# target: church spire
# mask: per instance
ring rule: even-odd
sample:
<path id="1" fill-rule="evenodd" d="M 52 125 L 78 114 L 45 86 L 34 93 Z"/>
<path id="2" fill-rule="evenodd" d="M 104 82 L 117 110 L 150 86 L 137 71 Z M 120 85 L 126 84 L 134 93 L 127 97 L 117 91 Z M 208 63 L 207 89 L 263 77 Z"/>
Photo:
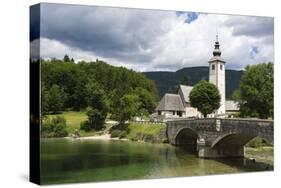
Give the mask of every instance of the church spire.
<path id="1" fill-rule="evenodd" d="M 220 48 L 220 45 L 218 39 L 218 34 L 216 34 L 216 41 L 214 47 L 215 45 L 215 48 L 213 52 L 213 56 L 221 56 L 221 52 L 219 46 Z"/>

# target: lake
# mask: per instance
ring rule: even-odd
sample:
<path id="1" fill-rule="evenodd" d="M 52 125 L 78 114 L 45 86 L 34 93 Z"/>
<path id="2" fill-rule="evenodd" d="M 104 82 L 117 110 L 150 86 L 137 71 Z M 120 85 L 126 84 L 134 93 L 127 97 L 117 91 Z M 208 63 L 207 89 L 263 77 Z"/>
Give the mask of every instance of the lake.
<path id="1" fill-rule="evenodd" d="M 248 159 L 220 159 L 216 160 L 206 159 L 198 159 L 195 154 L 188 153 L 185 149 L 165 144 L 155 144 L 114 140 L 95 140 L 51 139 L 42 139 L 41 144 L 41 184 L 48 184 L 69 183 L 82 182 L 91 182 L 117 180 L 142 179 L 153 178 L 163 178 L 185 176 L 190 176 L 246 172 L 272 170 L 273 168 L 273 150 L 250 150 L 248 156 L 256 158 L 256 163 Z"/>

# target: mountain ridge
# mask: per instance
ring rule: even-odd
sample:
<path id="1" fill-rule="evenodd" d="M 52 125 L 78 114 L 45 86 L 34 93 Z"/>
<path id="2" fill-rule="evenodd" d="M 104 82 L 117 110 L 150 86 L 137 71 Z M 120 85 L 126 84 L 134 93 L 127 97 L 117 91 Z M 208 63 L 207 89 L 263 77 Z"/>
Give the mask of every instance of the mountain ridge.
<path id="1" fill-rule="evenodd" d="M 194 86 L 196 83 L 203 79 L 208 81 L 209 73 L 209 67 L 207 66 L 201 66 L 197 67 L 185 67 L 176 71 L 155 71 L 143 72 L 147 77 L 148 78 L 154 81 L 158 90 L 158 94 L 160 98 L 166 93 L 175 93 L 177 87 L 181 82 L 181 81 L 185 75 L 186 76 L 188 80 L 188 85 Z M 227 99 L 231 99 L 233 91 L 237 89 L 239 89 L 240 81 L 244 71 L 240 70 L 226 69 L 226 97 Z"/>

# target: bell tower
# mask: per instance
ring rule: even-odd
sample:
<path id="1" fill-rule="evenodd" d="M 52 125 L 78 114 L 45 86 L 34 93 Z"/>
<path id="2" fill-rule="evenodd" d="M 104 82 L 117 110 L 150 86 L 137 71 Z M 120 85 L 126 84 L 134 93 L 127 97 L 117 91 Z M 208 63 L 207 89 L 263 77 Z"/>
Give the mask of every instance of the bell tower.
<path id="1" fill-rule="evenodd" d="M 221 97 L 220 107 L 219 108 L 215 113 L 216 115 L 225 114 L 225 62 L 221 56 L 220 45 L 218 39 L 218 35 L 216 35 L 216 41 L 214 46 L 215 46 L 213 53 L 213 57 L 209 60 L 209 82 L 217 86 L 218 89 Z"/>

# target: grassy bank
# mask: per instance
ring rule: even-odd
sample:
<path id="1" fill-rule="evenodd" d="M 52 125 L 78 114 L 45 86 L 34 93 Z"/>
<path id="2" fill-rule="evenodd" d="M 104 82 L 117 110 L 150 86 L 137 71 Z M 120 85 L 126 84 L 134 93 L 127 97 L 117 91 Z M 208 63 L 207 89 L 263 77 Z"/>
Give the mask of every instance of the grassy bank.
<path id="1" fill-rule="evenodd" d="M 127 129 L 127 135 L 126 137 L 131 140 L 136 141 L 157 142 L 164 142 L 166 141 L 166 137 L 165 133 L 166 125 L 164 124 L 144 124 L 130 123 Z"/>
<path id="2" fill-rule="evenodd" d="M 70 134 L 74 133 L 75 129 L 79 130 L 80 135 L 83 136 L 91 136 L 96 135 L 96 131 L 92 131 L 86 132 L 82 130 L 80 130 L 80 124 L 81 122 L 86 120 L 87 118 L 87 116 L 85 112 L 68 111 L 60 114 L 48 115 L 48 117 L 53 118 L 51 117 L 59 116 L 63 116 L 65 118 L 66 122 L 66 129 L 69 135 L 72 135 Z"/>
<path id="3" fill-rule="evenodd" d="M 165 130 L 165 124 L 151 124 L 147 123 L 143 124 L 134 123 L 130 123 L 127 128 L 127 130 L 122 131 L 123 136 L 121 137 L 126 138 L 130 140 L 136 141 L 157 142 L 164 142 L 165 140 L 165 136 L 161 131 Z M 67 130 L 69 136 L 73 133 L 74 133 L 76 129 L 79 130 L 80 136 L 84 137 L 87 136 L 93 136 L 98 134 L 98 132 L 93 130 L 88 132 L 84 131 L 85 130 L 80 130 L 80 123 L 86 120 L 88 116 L 84 113 L 86 112 L 66 111 L 68 112 L 62 112 L 61 114 L 57 114 L 47 115 L 49 118 L 53 118 L 57 116 L 60 116 L 65 118 L 66 122 L 66 132 Z M 115 136 L 119 138 L 119 135 Z"/>
<path id="4" fill-rule="evenodd" d="M 253 158 L 258 162 L 260 162 L 268 164 L 273 165 L 274 161 L 274 150 L 273 146 L 263 146 L 259 147 L 246 147 L 246 157 L 249 158 Z"/>

